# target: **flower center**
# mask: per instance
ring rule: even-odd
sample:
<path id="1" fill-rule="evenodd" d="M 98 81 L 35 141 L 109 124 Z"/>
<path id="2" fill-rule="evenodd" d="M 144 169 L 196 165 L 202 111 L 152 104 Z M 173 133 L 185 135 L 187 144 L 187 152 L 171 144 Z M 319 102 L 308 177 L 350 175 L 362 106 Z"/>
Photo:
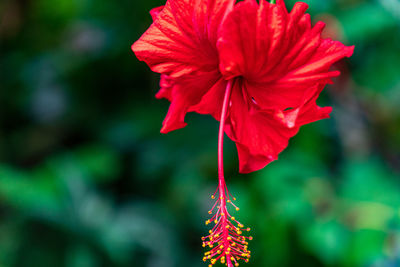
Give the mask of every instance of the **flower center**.
<path id="1" fill-rule="evenodd" d="M 202 238 L 203 242 L 203 247 L 209 246 L 210 250 L 206 252 L 203 260 L 205 261 L 210 260 L 211 264 L 208 266 L 211 267 L 219 260 L 228 267 L 239 266 L 238 260 L 243 260 L 248 263 L 250 256 L 250 251 L 247 250 L 248 246 L 247 240 L 252 240 L 252 237 L 246 237 L 242 235 L 243 231 L 250 231 L 250 228 L 246 228 L 229 213 L 227 207 L 227 203 L 231 204 L 237 212 L 240 209 L 233 203 L 236 199 L 230 194 L 225 183 L 223 163 L 223 147 L 224 129 L 233 83 L 233 78 L 227 83 L 221 115 L 218 140 L 218 174 L 219 182 L 217 191 L 210 197 L 215 200 L 218 191 L 218 198 L 209 213 L 214 215 L 210 219 L 206 221 L 206 225 L 211 223 L 215 223 L 214 227 L 209 231 L 209 235 Z"/>

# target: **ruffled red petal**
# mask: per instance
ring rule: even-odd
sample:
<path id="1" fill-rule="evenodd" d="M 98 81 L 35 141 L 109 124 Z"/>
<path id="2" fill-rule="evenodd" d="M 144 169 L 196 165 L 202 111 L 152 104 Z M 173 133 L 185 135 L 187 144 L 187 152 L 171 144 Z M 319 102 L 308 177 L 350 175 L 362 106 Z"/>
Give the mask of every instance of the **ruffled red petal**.
<path id="1" fill-rule="evenodd" d="M 319 22 L 312 29 L 309 15 L 304 13 L 308 7 L 306 3 L 297 3 L 289 14 L 282 1 L 278 1 L 276 5 L 263 0 L 259 4 L 254 0 L 246 0 L 237 4 L 234 9 L 227 17 L 220 32 L 221 36 L 217 44 L 220 56 L 220 69 L 225 78 L 243 77 L 246 83 L 251 97 L 263 108 L 274 108 L 285 109 L 290 107 L 294 108 L 301 104 L 302 99 L 306 91 L 317 83 L 324 83 L 329 82 L 330 78 L 340 75 L 339 71 L 329 72 L 331 65 L 344 57 L 348 57 L 352 55 L 354 47 L 347 47 L 339 42 L 321 38 L 321 33 L 324 27 L 323 23 Z"/>
<path id="2" fill-rule="evenodd" d="M 184 119 L 185 115 L 189 110 L 206 112 L 207 107 L 190 108 L 199 104 L 203 97 L 221 77 L 218 68 L 218 53 L 216 46 L 218 31 L 223 19 L 233 6 L 235 0 L 168 0 L 165 6 L 153 9 L 151 13 L 154 22 L 138 41 L 132 45 L 132 49 L 140 60 L 146 62 L 153 71 L 163 74 L 160 91 L 157 95 L 158 98 L 166 98 L 171 101 L 171 105 L 163 124 L 162 132 L 165 133 L 185 126 Z M 166 76 L 169 81 L 165 87 Z"/>
<path id="3" fill-rule="evenodd" d="M 198 105 L 206 93 L 217 84 L 221 77 L 220 73 L 217 71 L 212 72 L 198 73 L 195 75 L 186 75 L 182 77 L 173 79 L 164 77 L 160 83 L 162 87 L 156 96 L 169 99 L 171 102 L 168 112 L 163 122 L 163 126 L 160 133 L 165 133 L 185 127 L 187 125 L 184 120 L 186 113 L 190 111 L 198 111 Z"/>
<path id="4" fill-rule="evenodd" d="M 319 94 L 325 85 L 321 84 L 317 85 L 306 93 L 302 100 L 301 104 L 298 108 L 283 111 L 278 109 L 261 109 L 254 103 L 249 103 L 247 92 L 242 80 L 237 80 L 232 91 L 231 104 L 229 116 L 226 127 L 226 133 L 232 140 L 236 142 L 239 158 L 239 171 L 242 173 L 249 173 L 261 169 L 271 162 L 277 159 L 280 152 L 282 152 L 287 146 L 290 138 L 294 136 L 299 130 L 300 126 L 321 119 L 328 118 L 332 109 L 329 107 L 322 108 L 316 105 L 316 100 Z"/>
<path id="5" fill-rule="evenodd" d="M 150 14 L 153 20 L 154 21 L 155 21 L 160 13 L 164 8 L 164 6 L 160 6 L 155 8 L 154 7 L 151 11 L 150 9 Z"/>

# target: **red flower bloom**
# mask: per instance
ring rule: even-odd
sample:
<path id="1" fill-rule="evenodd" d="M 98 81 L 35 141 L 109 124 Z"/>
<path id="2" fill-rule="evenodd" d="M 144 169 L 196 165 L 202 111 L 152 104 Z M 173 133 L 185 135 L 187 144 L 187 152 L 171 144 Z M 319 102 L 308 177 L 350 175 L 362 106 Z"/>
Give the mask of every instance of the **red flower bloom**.
<path id="1" fill-rule="evenodd" d="M 238 259 L 247 261 L 251 254 L 247 249 L 247 237 L 241 236 L 243 225 L 229 214 L 226 205 L 234 200 L 227 191 L 223 171 L 223 138 L 224 132 L 236 143 L 239 156 L 240 172 L 245 173 L 261 169 L 270 162 L 277 159 L 278 155 L 288 144 L 288 140 L 296 134 L 302 125 L 329 117 L 330 107 L 322 108 L 316 105 L 316 100 L 326 84 L 331 82 L 331 78 L 339 75 L 339 71 L 329 71 L 331 65 L 341 59 L 352 55 L 354 47 L 347 47 L 339 42 L 320 38 L 325 23 L 319 22 L 312 28 L 309 15 L 304 13 L 308 6 L 304 3 L 297 3 L 289 14 L 282 0 L 277 0 L 276 5 L 262 0 L 246 0 L 235 4 L 236 0 L 168 0 L 166 5 L 152 10 L 153 23 L 146 32 L 132 47 L 137 57 L 148 64 L 152 70 L 161 74 L 160 90 L 155 97 L 167 99 L 172 102 L 160 132 L 165 133 L 185 126 L 184 118 L 187 112 L 197 112 L 203 114 L 210 114 L 220 122 L 218 154 L 219 176 L 218 198 L 214 206 L 217 210 L 211 220 L 207 220 L 207 224 L 214 221 L 216 225 L 207 237 L 203 238 L 203 246 L 207 245 L 212 249 L 206 253 L 204 260 L 211 259 L 211 266 L 219 259 L 228 266 L 238 265 Z"/>
<path id="2" fill-rule="evenodd" d="M 160 91 L 156 96 L 166 98 L 171 101 L 170 109 L 163 123 L 162 134 L 185 126 L 184 117 L 187 112 L 193 111 L 203 114 L 210 114 L 219 121 L 227 81 L 233 79 L 232 93 L 225 130 L 229 137 L 236 142 L 239 154 L 240 172 L 245 173 L 260 169 L 277 158 L 279 153 L 287 146 L 289 138 L 297 133 L 301 125 L 328 117 L 332 108 L 320 108 L 314 103 L 324 86 L 331 78 L 340 74 L 336 71 L 328 71 L 331 65 L 342 58 L 352 56 L 354 47 L 347 47 L 339 42 L 320 38 L 325 23 L 319 22 L 311 28 L 310 16 L 306 14 L 307 4 L 298 2 L 289 14 L 282 0 L 274 4 L 261 0 L 259 5 L 255 0 L 247 0 L 234 5 L 234 0 L 168 0 L 165 6 L 151 10 L 154 22 L 144 35 L 131 47 L 139 59 L 146 62 L 153 71 L 163 74 Z"/>

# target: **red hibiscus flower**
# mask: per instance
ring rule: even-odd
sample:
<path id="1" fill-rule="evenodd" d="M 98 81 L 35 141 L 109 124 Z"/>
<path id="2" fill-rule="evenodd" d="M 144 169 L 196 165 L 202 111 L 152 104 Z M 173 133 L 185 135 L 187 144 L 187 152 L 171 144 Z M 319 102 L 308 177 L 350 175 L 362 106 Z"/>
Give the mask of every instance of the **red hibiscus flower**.
<path id="1" fill-rule="evenodd" d="M 336 71 L 328 71 L 331 65 L 341 59 L 352 55 L 354 47 L 347 47 L 339 42 L 320 38 L 325 23 L 319 22 L 312 28 L 309 15 L 304 13 L 308 6 L 304 3 L 297 3 L 289 14 L 282 0 L 273 5 L 263 0 L 259 4 L 254 0 L 248 0 L 234 5 L 234 0 L 168 0 L 165 6 L 151 10 L 154 21 L 147 31 L 132 47 L 137 57 L 148 64 L 153 71 L 163 74 L 160 91 L 156 96 L 166 98 L 172 102 L 163 124 L 162 134 L 185 126 L 184 118 L 186 113 L 192 111 L 204 114 L 211 114 L 215 119 L 220 120 L 222 104 L 228 80 L 233 80 L 233 85 L 225 130 L 229 137 L 236 142 L 239 154 L 240 172 L 245 173 L 260 169 L 277 158 L 279 153 L 287 146 L 289 138 L 295 135 L 302 125 L 328 117 L 331 109 L 317 107 L 315 101 L 325 84 L 340 73 Z"/>
<path id="2" fill-rule="evenodd" d="M 327 83 L 331 83 L 331 78 L 339 75 L 339 71 L 330 71 L 331 65 L 341 59 L 352 55 L 354 47 L 348 47 L 336 41 L 320 38 L 325 23 L 319 22 L 312 27 L 309 15 L 304 13 L 308 7 L 306 3 L 296 3 L 291 12 L 287 11 L 283 0 L 277 0 L 275 5 L 263 0 L 246 0 L 238 3 L 234 0 L 168 0 L 166 5 L 152 10 L 153 23 L 140 39 L 131 46 L 138 59 L 147 63 L 152 70 L 161 74 L 160 91 L 156 94 L 157 98 L 165 98 L 172 102 L 160 132 L 165 133 L 187 126 L 184 119 L 187 112 L 194 112 L 211 115 L 220 122 L 219 147 L 219 181 L 217 211 L 212 219 L 206 222 L 215 221 L 216 225 L 203 244 L 211 247 L 216 243 L 222 246 L 221 250 L 214 247 L 206 256 L 206 260 L 211 258 L 211 264 L 220 259 L 230 266 L 239 259 L 247 259 L 248 255 L 246 238 L 240 235 L 240 224 L 227 212 L 226 203 L 232 203 L 233 199 L 227 191 L 223 174 L 223 136 L 225 132 L 236 144 L 239 156 L 239 172 L 246 173 L 258 170 L 277 158 L 280 152 L 287 147 L 289 139 L 299 131 L 300 126 L 329 117 L 330 107 L 320 108 L 316 103 L 317 98 Z M 237 223 L 238 227 L 233 225 L 228 218 Z"/>

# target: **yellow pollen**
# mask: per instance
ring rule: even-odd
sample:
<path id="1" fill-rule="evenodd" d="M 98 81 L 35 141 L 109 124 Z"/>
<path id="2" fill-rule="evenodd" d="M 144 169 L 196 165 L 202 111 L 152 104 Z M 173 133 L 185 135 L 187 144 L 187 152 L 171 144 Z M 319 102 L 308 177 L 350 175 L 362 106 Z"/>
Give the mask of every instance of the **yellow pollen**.
<path id="1" fill-rule="evenodd" d="M 239 211 L 240 210 L 237 206 L 236 209 L 236 211 Z"/>

